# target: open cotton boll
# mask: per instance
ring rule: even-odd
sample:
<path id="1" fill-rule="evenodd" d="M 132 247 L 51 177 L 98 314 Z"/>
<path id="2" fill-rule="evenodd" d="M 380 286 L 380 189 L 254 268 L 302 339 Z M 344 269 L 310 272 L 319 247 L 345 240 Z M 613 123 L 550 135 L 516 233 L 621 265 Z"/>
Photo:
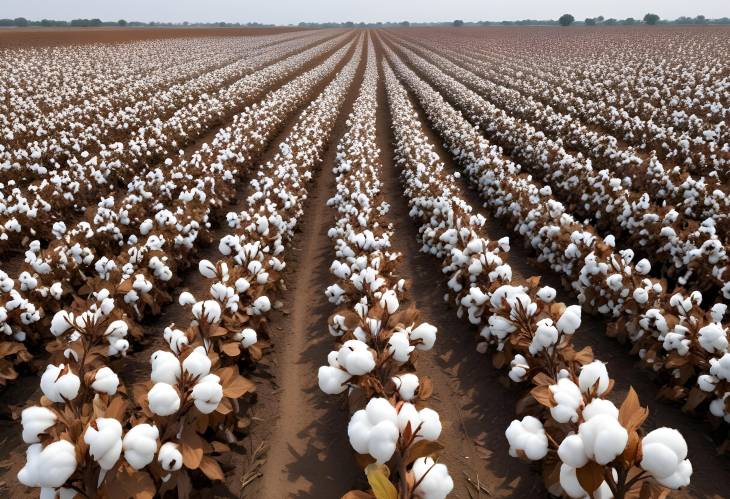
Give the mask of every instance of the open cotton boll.
<path id="1" fill-rule="evenodd" d="M 163 382 L 171 385 L 176 384 L 181 375 L 182 370 L 179 359 L 173 353 L 162 350 L 158 350 L 151 355 L 151 366 L 152 364 L 151 380 L 155 383 Z"/>
<path id="2" fill-rule="evenodd" d="M 517 327 L 513 322 L 497 314 L 494 314 L 488 317 L 488 326 L 484 327 L 479 335 L 487 339 L 489 339 L 491 335 L 495 337 L 500 341 L 504 340 L 510 333 L 515 331 Z"/>
<path id="3" fill-rule="evenodd" d="M 533 356 L 544 350 L 549 349 L 557 343 L 559 334 L 551 319 L 547 318 L 539 321 L 531 343 L 529 346 L 529 351 Z"/>
<path id="4" fill-rule="evenodd" d="M 691 463 L 687 458 L 687 445 L 681 433 L 674 429 L 663 427 L 652 431 L 642 439 L 642 459 L 640 467 L 648 472 L 662 485 L 671 489 L 677 489 L 688 485 L 693 471 Z"/>
<path id="5" fill-rule="evenodd" d="M 75 445 L 66 440 L 59 440 L 43 448 L 41 444 L 34 444 L 29 447 L 26 454 L 27 460 L 26 464 L 17 475 L 20 482 L 29 487 L 58 488 L 62 487 L 75 471 L 77 466 Z"/>
<path id="6" fill-rule="evenodd" d="M 123 438 L 122 445 L 124 453 L 124 458 L 130 466 L 136 470 L 140 470 L 152 462 L 157 451 L 159 434 L 159 430 L 155 426 L 144 423 L 132 427 Z"/>
<path id="7" fill-rule="evenodd" d="M 571 380 L 567 378 L 562 378 L 555 384 L 550 386 L 549 388 L 557 405 L 550 408 L 551 415 L 558 423 L 578 422 L 578 410 L 583 402 L 583 398 L 580 388 Z"/>
<path id="8" fill-rule="evenodd" d="M 537 297 L 542 301 L 546 303 L 551 303 L 555 299 L 556 295 L 556 290 L 549 286 L 545 286 L 540 289 L 537 293 Z"/>
<path id="9" fill-rule="evenodd" d="M 256 331 L 250 328 L 245 328 L 241 333 L 241 337 L 240 339 L 242 348 L 248 348 L 252 346 L 257 343 L 257 335 Z"/>
<path id="10" fill-rule="evenodd" d="M 513 382 L 518 383 L 524 381 L 528 370 L 530 368 L 526 358 L 520 354 L 516 354 L 510 363 L 511 367 L 510 371 L 508 375 Z"/>
<path id="11" fill-rule="evenodd" d="M 202 346 L 198 346 L 186 357 L 182 364 L 183 370 L 195 378 L 201 378 L 209 374 L 212 362 L 207 353 L 206 349 Z"/>
<path id="12" fill-rule="evenodd" d="M 404 331 L 397 331 L 390 336 L 388 343 L 388 350 L 392 357 L 396 362 L 403 363 L 407 362 L 409 359 L 410 353 L 414 351 L 415 347 L 410 345 L 408 333 Z"/>
<path id="13" fill-rule="evenodd" d="M 567 307 L 556 324 L 557 329 L 564 334 L 574 334 L 576 330 L 580 327 L 582 308 L 578 305 L 572 305 Z"/>
<path id="14" fill-rule="evenodd" d="M 337 362 L 349 373 L 354 376 L 360 376 L 372 371 L 376 364 L 374 356 L 367 344 L 359 340 L 347 340 L 338 351 Z"/>
<path id="15" fill-rule="evenodd" d="M 585 466 L 588 462 L 588 456 L 586 455 L 584 443 L 581 437 L 576 434 L 571 434 L 564 438 L 559 447 L 558 451 L 558 455 L 563 463 L 575 468 L 579 468 Z"/>
<path id="16" fill-rule="evenodd" d="M 399 436 L 398 425 L 398 416 L 396 410 L 386 398 L 373 398 L 368 403 L 365 409 L 358 410 L 352 417 L 348 425 L 348 437 L 353 448 L 360 454 L 369 454 L 380 463 L 385 463 L 391 458 L 396 446 Z"/>
<path id="17" fill-rule="evenodd" d="M 420 324 L 409 332 L 410 340 L 417 344 L 414 346 L 419 350 L 426 351 L 431 349 L 435 343 L 437 334 L 437 327 L 425 322 Z"/>
<path id="18" fill-rule="evenodd" d="M 181 469 L 183 462 L 183 458 L 177 443 L 171 442 L 165 442 L 160 448 L 158 455 L 158 461 L 163 470 L 171 472 Z"/>
<path id="19" fill-rule="evenodd" d="M 581 371 L 579 375 L 579 385 L 582 392 L 588 393 L 592 390 L 594 385 L 598 382 L 597 395 L 601 395 L 609 388 L 609 377 L 604 363 L 600 361 L 596 360 L 581 367 Z"/>
<path id="20" fill-rule="evenodd" d="M 216 268 L 214 264 L 208 260 L 203 259 L 199 263 L 199 270 L 200 274 L 207 278 L 211 278 L 211 279 L 216 277 Z"/>
<path id="21" fill-rule="evenodd" d="M 726 353 L 719 359 L 714 358 L 710 359 L 710 374 L 718 378 L 723 380 L 730 381 L 730 353 Z"/>
<path id="22" fill-rule="evenodd" d="M 168 416 L 178 411 L 181 403 L 179 395 L 176 389 L 170 384 L 162 382 L 158 382 L 152 387 L 148 393 L 148 401 L 150 409 L 153 413 L 162 416 Z"/>
<path id="23" fill-rule="evenodd" d="M 727 305 L 723 303 L 717 303 L 712 306 L 711 311 L 712 320 L 717 323 L 721 323 L 727 310 Z"/>
<path id="24" fill-rule="evenodd" d="M 220 383 L 220 378 L 214 374 L 208 374 L 197 382 L 193 388 L 191 396 L 194 400 L 194 404 L 199 411 L 204 414 L 209 414 L 216 410 L 223 397 L 223 389 Z"/>
<path id="25" fill-rule="evenodd" d="M 267 312 L 271 309 L 271 304 L 270 299 L 266 296 L 260 296 L 252 303 L 253 311 L 256 315 L 260 315 Z"/>
<path id="26" fill-rule="evenodd" d="M 594 398 L 590 403 L 585 406 L 582 412 L 582 415 L 585 420 L 590 420 L 591 418 L 600 414 L 604 414 L 610 416 L 615 419 L 618 419 L 619 414 L 619 410 L 614 403 L 606 399 Z"/>
<path id="27" fill-rule="evenodd" d="M 23 410 L 21 414 L 22 436 L 24 442 L 30 444 L 40 442 L 39 435 L 45 432 L 57 422 L 56 414 L 48 408 L 39 406 L 32 406 Z"/>
<path id="28" fill-rule="evenodd" d="M 710 353 L 723 353 L 727 351 L 728 347 L 728 343 L 727 334 L 720 324 L 716 323 L 711 323 L 701 328 L 698 332 L 698 340 L 703 349 Z"/>
<path id="29" fill-rule="evenodd" d="M 66 370 L 64 364 L 57 366 L 49 364 L 41 378 L 40 387 L 46 397 L 52 402 L 61 403 L 67 400 L 72 400 L 77 397 L 80 386 L 80 379 L 74 374 L 70 370 Z"/>
<path id="30" fill-rule="evenodd" d="M 324 393 L 332 395 L 338 394 L 343 392 L 348 388 L 346 383 L 352 376 L 347 372 L 337 367 L 329 366 L 321 366 L 318 371 L 318 384 L 320 388 Z"/>
<path id="31" fill-rule="evenodd" d="M 390 314 L 394 314 L 399 308 L 399 303 L 398 298 L 394 290 L 386 290 L 382 295 L 379 302 L 380 306 L 384 309 Z"/>
<path id="32" fill-rule="evenodd" d="M 70 329 L 75 322 L 73 314 L 65 310 L 61 310 L 54 315 L 51 322 L 50 331 L 53 335 L 57 337 L 63 334 Z"/>
<path id="33" fill-rule="evenodd" d="M 651 266 L 650 262 L 646 259 L 642 259 L 636 263 L 635 268 L 636 272 L 641 275 L 647 275 L 651 270 Z"/>
<path id="34" fill-rule="evenodd" d="M 633 293 L 633 297 L 636 302 L 640 304 L 643 304 L 648 302 L 649 296 L 647 291 L 643 288 L 636 288 Z"/>
<path id="35" fill-rule="evenodd" d="M 196 303 L 197 301 L 193 295 L 189 292 L 185 291 L 187 292 L 182 292 L 179 296 L 178 302 L 182 306 L 192 305 Z"/>
<path id="36" fill-rule="evenodd" d="M 562 464 L 560 470 L 560 485 L 567 496 L 576 499 L 585 499 L 590 497 L 592 499 L 612 499 L 613 495 L 607 482 L 604 481 L 594 493 L 590 496 L 581 486 L 576 474 L 576 468 L 566 464 Z"/>
<path id="37" fill-rule="evenodd" d="M 193 305 L 192 310 L 193 316 L 197 319 L 205 318 L 206 322 L 213 324 L 219 322 L 221 317 L 221 308 L 219 303 L 214 300 L 206 300 L 197 302 Z"/>
<path id="38" fill-rule="evenodd" d="M 105 393 L 109 395 L 114 395 L 116 392 L 119 385 L 119 378 L 113 370 L 106 366 L 101 368 L 96 372 L 94 380 L 91 386 L 94 390 L 101 393 Z"/>
<path id="39" fill-rule="evenodd" d="M 505 432 L 505 434 L 510 446 L 509 453 L 513 457 L 519 457 L 518 451 L 522 451 L 528 459 L 535 461 L 543 459 L 547 455 L 548 447 L 548 440 L 541 422 L 536 418 L 532 416 L 526 416 L 521 420 L 513 420 Z"/>
<path id="40" fill-rule="evenodd" d="M 171 349 L 174 354 L 180 354 L 183 349 L 190 343 L 184 331 L 179 330 L 168 327 L 164 329 L 163 337 L 167 342 Z"/>
<path id="41" fill-rule="evenodd" d="M 415 460 L 412 469 L 415 481 L 418 485 L 413 492 L 415 497 L 421 499 L 445 499 L 454 488 L 454 483 L 448 472 L 446 465 L 439 463 L 437 464 L 431 457 L 423 457 Z"/>
<path id="42" fill-rule="evenodd" d="M 714 392 L 716 385 L 719 381 L 715 376 L 709 375 L 699 375 L 697 382 L 699 387 L 702 391 L 709 392 Z"/>
<path id="43" fill-rule="evenodd" d="M 402 374 L 391 378 L 394 383 L 402 400 L 406 401 L 410 401 L 415 397 L 415 393 L 419 386 L 419 381 L 418 376 L 412 373 Z"/>
<path id="44" fill-rule="evenodd" d="M 84 436 L 84 440 L 89 446 L 89 453 L 94 460 L 98 463 L 102 470 L 110 470 L 116 463 L 121 455 L 122 447 L 122 427 L 119 421 L 114 418 L 98 418 L 87 427 Z"/>
<path id="45" fill-rule="evenodd" d="M 628 441 L 628 433 L 624 427 L 619 423 L 617 419 L 607 414 L 597 414 L 587 421 L 581 424 L 579 428 L 578 433 L 583 442 L 586 455 L 591 459 L 595 460 L 599 464 L 604 465 L 610 462 L 623 452 Z"/>

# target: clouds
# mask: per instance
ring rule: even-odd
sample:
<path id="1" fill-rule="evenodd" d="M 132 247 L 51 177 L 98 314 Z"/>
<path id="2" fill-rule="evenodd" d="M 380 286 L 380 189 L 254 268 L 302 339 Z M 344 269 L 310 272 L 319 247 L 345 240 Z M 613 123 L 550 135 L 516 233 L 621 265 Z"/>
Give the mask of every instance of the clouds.
<path id="1" fill-rule="evenodd" d="M 407 20 L 414 21 L 440 21 L 458 18 L 466 20 L 501 20 L 557 18 L 563 13 L 570 12 L 578 19 L 600 15 L 618 18 L 632 17 L 641 18 L 647 12 L 655 12 L 664 18 L 674 18 L 684 15 L 691 16 L 702 14 L 709 18 L 730 16 L 730 8 L 725 0 L 697 0 L 691 4 L 678 0 L 598 0 L 591 2 L 580 0 L 560 0 L 549 2 L 538 0 L 453 0 L 446 2 L 434 0 L 271 0 L 264 2 L 249 0 L 209 0 L 204 3 L 194 0 L 128 0 L 121 2 L 90 0 L 3 0 L 3 17 L 14 17 L 68 19 L 81 17 L 114 20 L 120 18 L 143 21 L 200 21 L 259 22 L 284 24 L 301 22 L 342 21 L 370 22 Z"/>

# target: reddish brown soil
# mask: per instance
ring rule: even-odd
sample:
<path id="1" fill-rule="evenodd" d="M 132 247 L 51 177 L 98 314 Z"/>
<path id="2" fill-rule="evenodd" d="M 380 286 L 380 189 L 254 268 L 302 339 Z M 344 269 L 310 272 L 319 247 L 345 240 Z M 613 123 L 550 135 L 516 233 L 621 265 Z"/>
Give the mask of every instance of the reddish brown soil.
<path id="1" fill-rule="evenodd" d="M 288 27 L 262 28 L 128 28 L 104 27 L 102 28 L 0 28 L 0 48 L 12 48 L 36 46 L 41 47 L 101 43 L 122 43 L 143 40 L 173 38 L 223 36 L 261 36 L 302 30 L 302 28 Z"/>

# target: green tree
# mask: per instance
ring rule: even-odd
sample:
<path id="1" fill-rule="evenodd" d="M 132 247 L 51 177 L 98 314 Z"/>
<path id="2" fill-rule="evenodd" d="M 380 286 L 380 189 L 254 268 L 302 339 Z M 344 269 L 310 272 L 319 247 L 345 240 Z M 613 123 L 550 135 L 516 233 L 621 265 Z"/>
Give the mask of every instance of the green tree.
<path id="1" fill-rule="evenodd" d="M 633 25 L 637 22 L 636 21 L 634 18 L 630 17 L 622 21 L 622 24 L 627 25 Z"/>
<path id="2" fill-rule="evenodd" d="M 123 19 L 121 19 L 117 21 L 118 26 L 124 27 L 127 26 L 127 21 Z"/>
<path id="3" fill-rule="evenodd" d="M 464 21 L 462 20 L 457 20 L 459 19 L 455 20 L 454 20 L 452 24 L 455 27 L 461 27 L 464 25 Z"/>
<path id="4" fill-rule="evenodd" d="M 586 18 L 585 21 L 585 25 L 588 26 L 595 26 L 596 24 L 596 19 L 592 18 Z"/>
<path id="5" fill-rule="evenodd" d="M 661 18 L 657 15 L 652 13 L 648 13 L 643 17 L 644 22 L 648 25 L 656 25 L 660 19 Z"/>
<path id="6" fill-rule="evenodd" d="M 26 18 L 20 17 L 14 19 L 14 25 L 18 27 L 25 27 L 29 26 L 29 22 Z"/>
<path id="7" fill-rule="evenodd" d="M 574 16 L 570 14 L 565 14 L 560 17 L 558 21 L 561 26 L 570 26 L 575 20 Z"/>

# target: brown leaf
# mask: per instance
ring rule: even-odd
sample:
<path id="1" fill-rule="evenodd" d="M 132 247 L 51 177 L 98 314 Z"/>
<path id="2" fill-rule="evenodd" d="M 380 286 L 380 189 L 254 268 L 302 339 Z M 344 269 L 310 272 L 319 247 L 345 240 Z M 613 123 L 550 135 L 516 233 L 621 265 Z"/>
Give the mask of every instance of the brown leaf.
<path id="1" fill-rule="evenodd" d="M 530 394 L 537 402 L 546 407 L 550 408 L 554 406 L 552 394 L 548 386 L 542 385 L 536 387 L 531 390 Z"/>
<path id="2" fill-rule="evenodd" d="M 201 461 L 199 466 L 201 471 L 211 480 L 224 480 L 224 475 L 217 460 L 213 458 L 208 456 L 204 456 Z"/>
<path id="3" fill-rule="evenodd" d="M 404 457 L 405 464 L 409 465 L 419 458 L 432 456 L 442 450 L 443 446 L 436 441 L 420 440 L 408 448 Z"/>
<path id="4" fill-rule="evenodd" d="M 638 429 L 648 416 L 649 412 L 647 408 L 641 407 L 639 399 L 633 387 L 630 387 L 629 391 L 619 410 L 619 422 L 629 431 Z"/>
<path id="5" fill-rule="evenodd" d="M 431 380 L 428 376 L 421 376 L 419 379 L 418 395 L 420 399 L 425 400 L 431 397 L 433 393 L 433 384 Z"/>
<path id="6" fill-rule="evenodd" d="M 396 487 L 388 480 L 389 470 L 387 466 L 380 464 L 370 464 L 365 470 L 367 478 L 376 499 L 398 499 L 398 493 Z"/>
<path id="7" fill-rule="evenodd" d="M 181 442 L 179 447 L 183 458 L 183 462 L 185 466 L 189 469 L 196 469 L 200 466 L 203 455 L 203 449 L 200 447 L 194 447 L 187 444 L 185 442 Z"/>
<path id="8" fill-rule="evenodd" d="M 100 495 L 112 499 L 128 499 L 132 497 L 136 499 L 152 499 L 155 495 L 155 485 L 150 475 L 145 470 L 135 471 L 127 466 L 119 466 L 114 473 L 108 474 L 103 483 Z"/>
<path id="9" fill-rule="evenodd" d="M 340 499 L 372 499 L 376 497 L 369 493 L 362 491 L 356 490 L 352 490 L 343 495 Z"/>
<path id="10" fill-rule="evenodd" d="M 224 396 L 236 399 L 241 398 L 244 394 L 255 391 L 255 384 L 250 380 L 238 374 L 236 377 L 232 379 L 227 383 L 223 385 L 223 392 Z"/>
<path id="11" fill-rule="evenodd" d="M 604 480 L 603 471 L 603 466 L 600 465 L 593 461 L 589 461 L 586 465 L 576 470 L 576 476 L 582 488 L 590 495 L 600 487 Z"/>
<path id="12" fill-rule="evenodd" d="M 240 354 L 240 343 L 236 342 L 228 342 L 223 344 L 221 349 L 227 356 L 232 357 L 238 357 Z"/>

